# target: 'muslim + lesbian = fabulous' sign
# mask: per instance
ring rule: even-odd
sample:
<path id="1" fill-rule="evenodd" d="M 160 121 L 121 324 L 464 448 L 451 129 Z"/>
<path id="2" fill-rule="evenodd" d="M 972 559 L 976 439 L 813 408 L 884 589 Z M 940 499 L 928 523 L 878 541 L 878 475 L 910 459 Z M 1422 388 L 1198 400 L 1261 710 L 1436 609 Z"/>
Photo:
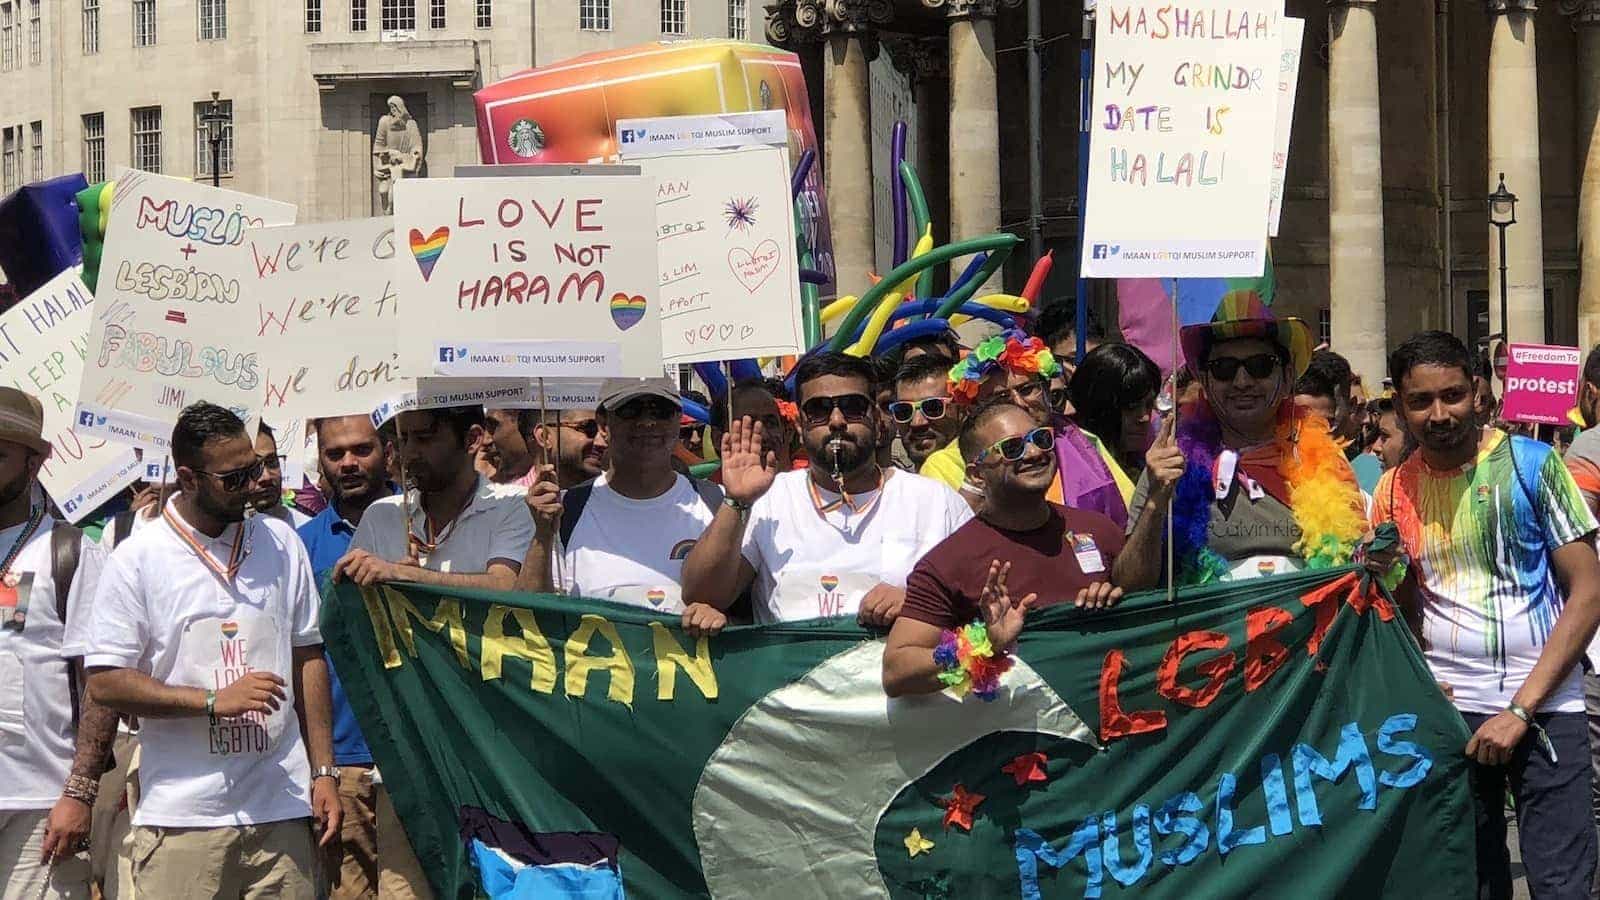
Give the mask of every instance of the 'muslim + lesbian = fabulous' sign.
<path id="1" fill-rule="evenodd" d="M 1089 277 L 1244 277 L 1263 274 L 1281 67 L 1283 0 L 1105 0 L 1097 9 L 1091 133 L 1082 270 Z"/>
<path id="2" fill-rule="evenodd" d="M 395 186 L 395 240 L 403 248 L 394 261 L 400 296 L 401 360 L 422 374 L 474 377 L 495 376 L 550 377 L 659 376 L 662 372 L 660 319 L 657 305 L 654 179 L 636 175 L 553 175 L 526 177 L 408 179 Z"/>
<path id="3" fill-rule="evenodd" d="M 247 421 L 259 412 L 263 373 L 253 350 L 246 346 L 254 307 L 249 284 L 223 272 L 224 259 L 240 252 L 246 229 L 294 222 L 295 206 L 246 194 L 124 168 L 117 176 L 108 223 L 78 408 L 80 432 L 165 453 L 180 410 L 202 399 L 231 409 Z"/>
<path id="4" fill-rule="evenodd" d="M 673 619 L 603 602 L 400 586 L 363 591 L 342 584 L 323 606 L 322 633 L 378 765 L 387 774 L 398 813 L 438 896 L 463 896 L 503 867 L 556 866 L 596 888 L 621 882 L 631 897 L 927 898 L 1464 897 L 1474 893 L 1473 805 L 1466 778 L 1466 725 L 1439 690 L 1392 603 L 1343 570 L 1266 578 L 1179 593 L 1135 596 L 1107 614 L 1086 614 L 1058 606 L 1033 614 L 994 702 L 939 694 L 891 700 L 882 690 L 883 641 L 847 619 L 728 629 L 715 638 L 689 639 Z"/>

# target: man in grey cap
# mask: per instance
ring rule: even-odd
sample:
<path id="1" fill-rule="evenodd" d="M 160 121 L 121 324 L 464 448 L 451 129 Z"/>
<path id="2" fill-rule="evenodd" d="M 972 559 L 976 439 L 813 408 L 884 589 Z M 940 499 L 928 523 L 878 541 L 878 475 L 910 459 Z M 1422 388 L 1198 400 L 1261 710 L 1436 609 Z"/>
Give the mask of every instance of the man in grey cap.
<path id="1" fill-rule="evenodd" d="M 672 464 L 682 407 L 678 389 L 668 378 L 610 379 L 603 384 L 596 419 L 609 451 L 608 467 L 600 476 L 564 492 L 557 547 L 559 563 L 552 578 L 551 566 L 529 559 L 524 562 L 518 588 L 539 592 L 552 591 L 627 604 L 666 614 L 683 614 L 687 610 L 680 586 L 682 561 L 711 520 L 723 497 L 716 485 L 678 474 Z M 707 608 L 697 610 L 691 620 L 698 630 L 715 631 L 724 619 Z"/>

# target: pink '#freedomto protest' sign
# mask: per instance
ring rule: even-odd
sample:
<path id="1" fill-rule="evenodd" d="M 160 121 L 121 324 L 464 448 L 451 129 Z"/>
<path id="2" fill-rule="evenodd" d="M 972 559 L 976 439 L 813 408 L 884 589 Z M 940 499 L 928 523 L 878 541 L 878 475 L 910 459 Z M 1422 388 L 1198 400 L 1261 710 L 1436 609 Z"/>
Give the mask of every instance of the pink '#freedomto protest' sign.
<path id="1" fill-rule="evenodd" d="M 1576 405 L 1581 351 L 1575 347 L 1512 343 L 1510 347 L 1510 357 L 1505 377 L 1503 417 L 1510 421 L 1545 424 L 1563 424 L 1567 422 L 1567 412 Z"/>

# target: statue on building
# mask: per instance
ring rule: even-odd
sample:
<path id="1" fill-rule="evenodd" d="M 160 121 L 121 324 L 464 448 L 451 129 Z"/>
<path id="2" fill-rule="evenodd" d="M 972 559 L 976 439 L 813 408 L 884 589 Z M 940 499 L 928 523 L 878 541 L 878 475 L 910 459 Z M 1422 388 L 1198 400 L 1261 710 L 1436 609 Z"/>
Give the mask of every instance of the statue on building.
<path id="1" fill-rule="evenodd" d="M 423 161 L 422 139 L 416 122 L 409 113 L 402 97 L 395 95 L 387 99 L 388 113 L 380 119 L 375 133 L 372 153 L 381 208 L 384 214 L 393 214 L 392 187 L 401 178 L 415 177 Z"/>

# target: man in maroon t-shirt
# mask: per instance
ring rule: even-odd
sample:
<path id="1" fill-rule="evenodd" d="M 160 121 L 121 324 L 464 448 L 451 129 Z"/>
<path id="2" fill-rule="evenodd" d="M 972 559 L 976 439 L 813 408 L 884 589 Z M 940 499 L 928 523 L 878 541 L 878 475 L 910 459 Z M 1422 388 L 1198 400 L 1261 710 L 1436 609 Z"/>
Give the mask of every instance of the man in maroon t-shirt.
<path id="1" fill-rule="evenodd" d="M 1020 633 L 1026 610 L 1071 600 L 1081 608 L 1102 608 L 1115 604 L 1123 593 L 1107 581 L 1124 539 L 1123 531 L 1102 513 L 1060 507 L 1044 499 L 1055 477 L 1056 459 L 1051 428 L 1038 426 L 1030 412 L 999 396 L 978 406 L 964 423 L 958 439 L 969 482 L 983 490 L 985 501 L 979 514 L 927 553 L 908 576 L 905 602 L 887 640 L 882 678 L 888 695 L 932 693 L 942 689 L 933 655 L 943 632 L 981 618 L 995 647 L 1008 647 Z"/>

